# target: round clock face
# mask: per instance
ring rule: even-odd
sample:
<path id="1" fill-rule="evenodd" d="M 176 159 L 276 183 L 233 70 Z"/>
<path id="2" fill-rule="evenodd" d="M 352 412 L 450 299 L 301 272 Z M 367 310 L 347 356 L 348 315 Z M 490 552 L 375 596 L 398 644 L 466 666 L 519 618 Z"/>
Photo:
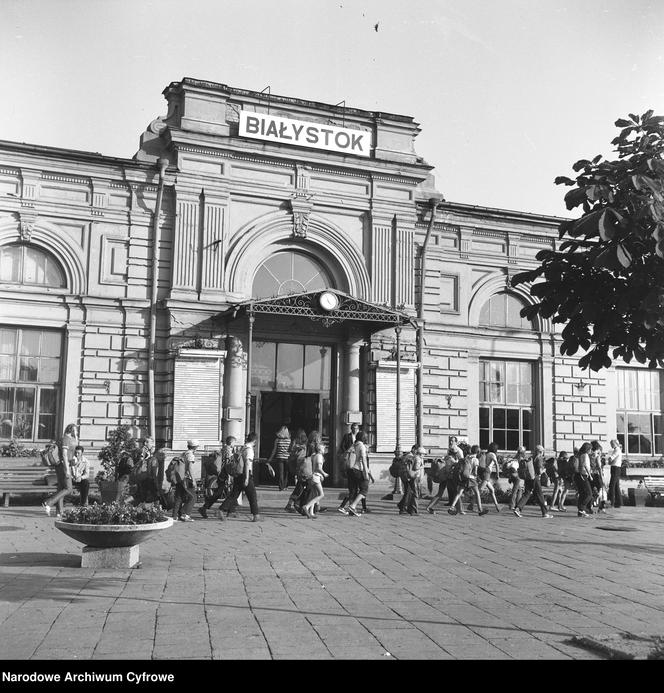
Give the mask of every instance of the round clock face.
<path id="1" fill-rule="evenodd" d="M 319 303 L 322 308 L 327 311 L 331 311 L 337 308 L 339 302 L 337 296 L 330 292 L 323 292 L 319 297 Z"/>

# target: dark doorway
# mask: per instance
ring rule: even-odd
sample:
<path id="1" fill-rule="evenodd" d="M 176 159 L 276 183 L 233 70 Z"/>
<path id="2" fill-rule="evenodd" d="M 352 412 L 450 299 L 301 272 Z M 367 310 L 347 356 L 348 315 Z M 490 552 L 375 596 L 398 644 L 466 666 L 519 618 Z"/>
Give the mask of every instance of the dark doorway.
<path id="1" fill-rule="evenodd" d="M 300 427 L 308 434 L 312 431 L 321 431 L 320 408 L 321 395 L 317 393 L 302 393 L 263 391 L 261 395 L 260 408 L 260 440 L 259 457 L 268 458 L 273 448 L 276 433 L 282 425 L 287 425 L 291 433 L 292 438 Z"/>

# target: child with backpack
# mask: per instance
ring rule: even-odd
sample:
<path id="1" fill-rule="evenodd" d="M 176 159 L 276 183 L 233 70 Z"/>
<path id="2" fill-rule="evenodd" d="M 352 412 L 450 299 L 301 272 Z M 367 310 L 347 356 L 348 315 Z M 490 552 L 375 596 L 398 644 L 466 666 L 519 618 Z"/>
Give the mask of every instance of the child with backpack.
<path id="1" fill-rule="evenodd" d="M 304 430 L 299 428 L 291 444 L 287 464 L 289 471 L 295 478 L 295 486 L 288 500 L 284 510 L 288 512 L 300 512 L 300 505 L 296 509 L 295 505 L 299 500 L 305 489 L 304 480 L 299 477 L 297 471 L 298 465 L 306 455 L 308 438 Z"/>
<path id="2" fill-rule="evenodd" d="M 478 462 L 477 455 L 480 450 L 479 446 L 472 446 L 470 454 L 462 460 L 459 460 L 459 465 L 457 473 L 457 491 L 449 509 L 448 513 L 452 515 L 461 514 L 465 514 L 459 502 L 459 510 L 455 507 L 460 500 L 464 492 L 470 490 L 474 495 L 478 510 L 478 515 L 482 516 L 488 513 L 488 510 L 483 509 L 477 481 L 477 474 Z"/>
<path id="3" fill-rule="evenodd" d="M 426 508 L 427 512 L 431 514 L 435 514 L 435 507 L 442 498 L 443 494 L 447 491 L 448 503 L 453 499 L 456 494 L 456 487 L 453 470 L 457 459 L 448 454 L 444 459 L 437 458 L 432 464 L 432 472 L 433 480 L 439 484 L 438 491 L 436 495 L 430 502 Z M 458 501 L 456 507 L 460 509 L 460 501 Z"/>
<path id="4" fill-rule="evenodd" d="M 242 470 L 238 462 L 239 453 L 234 453 L 234 446 L 237 439 L 233 436 L 228 436 L 221 449 L 208 464 L 206 472 L 206 485 L 212 492 L 207 495 L 203 505 L 198 510 L 202 517 L 207 519 L 207 512 L 217 500 L 224 498 L 232 491 L 233 479 Z M 218 513 L 223 519 L 221 506 Z M 236 459 L 232 460 L 235 454 Z"/>

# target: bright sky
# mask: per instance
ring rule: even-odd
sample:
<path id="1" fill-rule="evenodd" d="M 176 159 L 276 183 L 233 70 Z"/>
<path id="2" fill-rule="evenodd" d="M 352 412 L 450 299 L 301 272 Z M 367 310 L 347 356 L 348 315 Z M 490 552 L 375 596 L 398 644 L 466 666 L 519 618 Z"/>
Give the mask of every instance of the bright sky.
<path id="1" fill-rule="evenodd" d="M 617 117 L 651 108 L 664 116 L 664 3 L 660 0 L 167 0 L 0 0 L 0 139 L 92 151 L 129 158 L 136 152 L 139 136 L 151 120 L 166 113 L 162 89 L 186 76 L 258 91 L 270 86 L 272 93 L 335 104 L 345 100 L 347 106 L 410 115 L 422 126 L 415 148 L 435 169 L 437 188 L 451 201 L 564 216 L 563 187 L 552 185 L 556 175 L 569 175 L 573 161 L 600 153 L 609 155 Z"/>

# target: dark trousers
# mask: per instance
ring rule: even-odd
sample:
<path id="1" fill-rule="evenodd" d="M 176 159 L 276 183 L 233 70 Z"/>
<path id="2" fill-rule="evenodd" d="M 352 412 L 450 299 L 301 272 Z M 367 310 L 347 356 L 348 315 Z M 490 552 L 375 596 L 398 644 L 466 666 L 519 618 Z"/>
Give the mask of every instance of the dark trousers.
<path id="1" fill-rule="evenodd" d="M 404 489 L 404 493 L 398 504 L 399 510 L 411 514 L 418 514 L 417 497 L 417 489 L 420 481 L 403 477 L 401 479 Z"/>
<path id="2" fill-rule="evenodd" d="M 177 519 L 182 516 L 190 514 L 194 506 L 196 496 L 193 488 L 185 487 L 181 482 L 175 485 L 175 494 L 173 512 L 173 518 Z"/>
<path id="3" fill-rule="evenodd" d="M 521 481 L 520 477 L 516 476 L 510 476 L 509 480 L 512 484 L 512 488 L 510 500 L 510 506 L 513 510 L 516 507 L 519 501 L 521 493 Z"/>
<path id="4" fill-rule="evenodd" d="M 593 499 L 592 489 L 589 481 L 587 477 L 583 477 L 576 472 L 574 475 L 574 482 L 577 492 L 577 507 L 579 511 L 592 512 L 590 507 Z"/>
<path id="5" fill-rule="evenodd" d="M 619 480 L 620 480 L 621 466 L 610 466 L 610 479 L 608 493 L 608 499 L 614 508 L 619 508 L 622 504 L 622 497 Z"/>
<path id="6" fill-rule="evenodd" d="M 80 496 L 80 503 L 83 507 L 88 505 L 89 486 L 90 486 L 88 479 L 83 479 L 78 482 L 73 482 L 72 486 L 79 490 Z"/>
<path id="7" fill-rule="evenodd" d="M 217 486 L 208 497 L 204 500 L 203 508 L 207 510 L 217 501 L 224 496 L 227 487 L 226 484 L 226 477 L 219 477 L 217 481 Z"/>
<path id="8" fill-rule="evenodd" d="M 288 480 L 287 459 L 274 459 L 273 464 L 275 468 L 276 475 L 276 479 L 279 489 L 281 490 L 285 489 L 288 485 Z"/>
<path id="9" fill-rule="evenodd" d="M 540 478 L 539 477 L 535 479 L 526 479 L 524 493 L 517 506 L 519 510 L 523 510 L 529 499 L 534 494 L 543 515 L 547 515 L 547 508 L 542 491 Z"/>
<path id="10" fill-rule="evenodd" d="M 230 512 L 234 511 L 237 506 L 237 500 L 241 493 L 244 492 L 249 502 L 251 515 L 258 515 L 259 512 L 256 492 L 253 479 L 253 475 L 249 476 L 248 484 L 244 485 L 244 473 L 235 477 L 232 490 L 230 494 L 222 504 L 221 509 Z"/>

